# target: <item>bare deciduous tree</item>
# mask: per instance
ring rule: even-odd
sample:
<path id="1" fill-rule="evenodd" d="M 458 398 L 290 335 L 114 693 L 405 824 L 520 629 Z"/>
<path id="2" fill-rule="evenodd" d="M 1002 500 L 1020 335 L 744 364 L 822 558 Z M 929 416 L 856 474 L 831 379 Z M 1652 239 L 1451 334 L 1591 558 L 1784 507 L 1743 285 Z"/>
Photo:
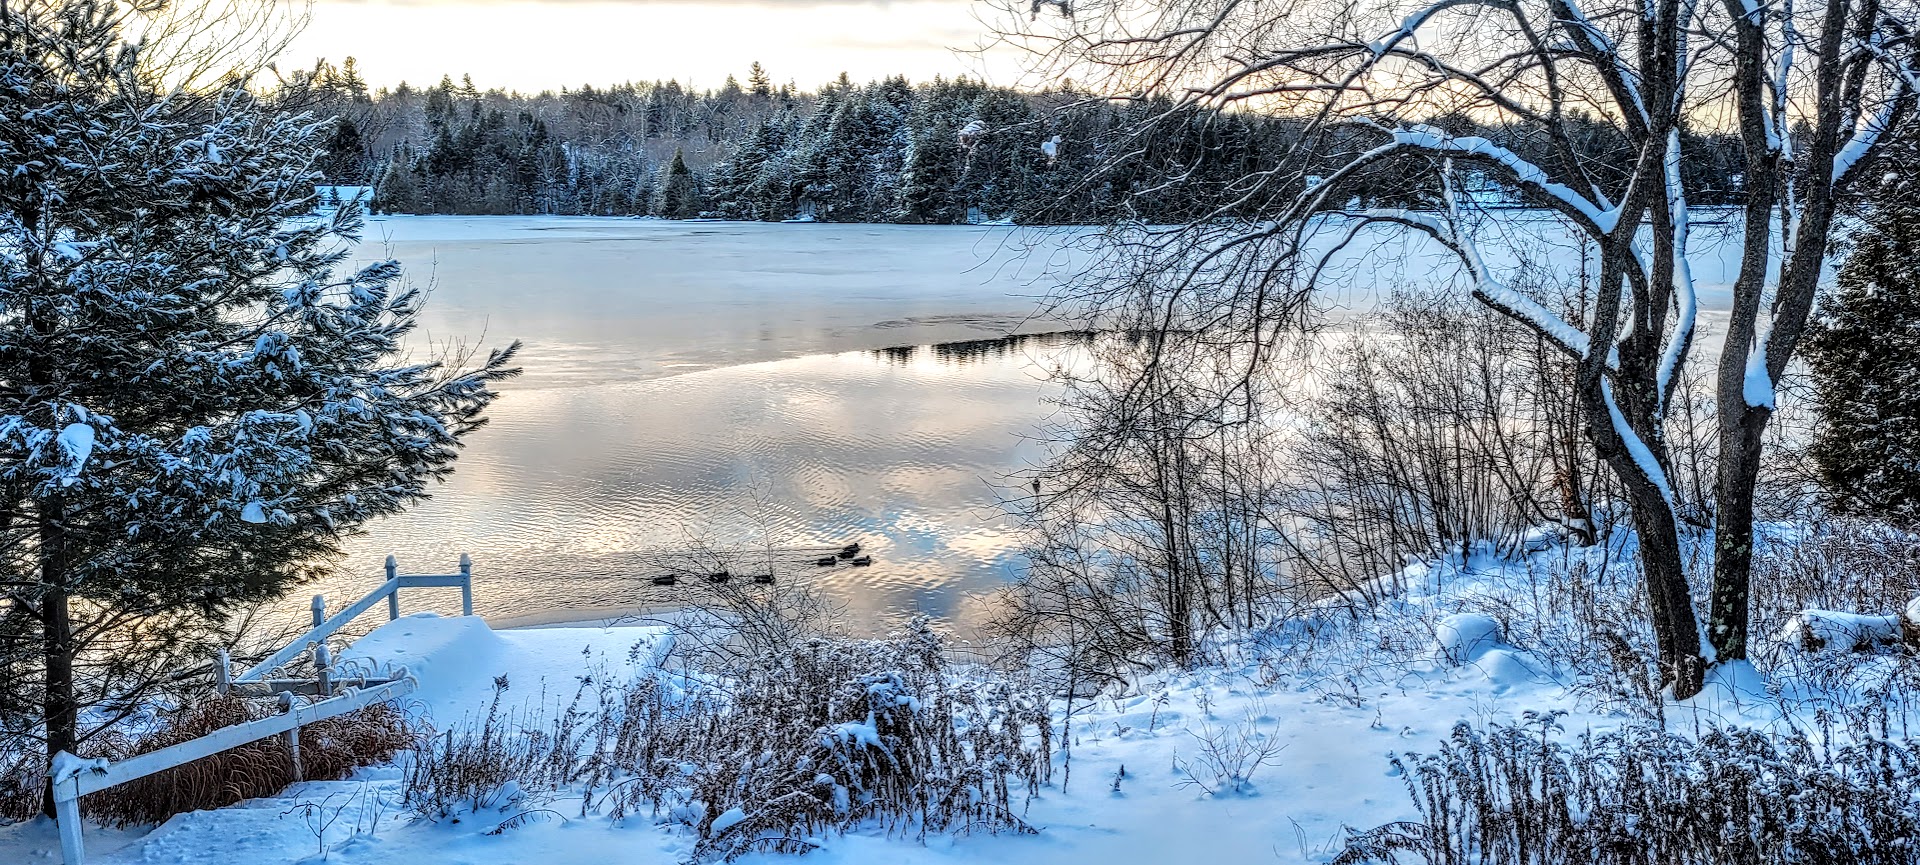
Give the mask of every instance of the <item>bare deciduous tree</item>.
<path id="1" fill-rule="evenodd" d="M 1700 690 L 1709 659 L 1737 660 L 1746 653 L 1755 482 L 1775 388 L 1801 338 L 1834 227 L 1836 206 L 1912 110 L 1916 89 L 1912 3 L 1865 0 L 1700 3 L 1695 0 L 1424 0 L 1341 5 L 1285 0 L 1092 0 L 1054 8 L 1008 6 L 1004 39 L 1032 52 L 1037 72 L 1158 109 L 1101 143 L 1113 176 L 1122 176 L 1164 129 L 1251 110 L 1300 118 L 1296 159 L 1244 169 L 1232 183 L 1207 187 L 1214 211 L 1168 230 L 1124 226 L 1110 233 L 1126 264 L 1089 277 L 1078 299 L 1142 328 L 1235 329 L 1257 345 L 1327 279 L 1334 252 L 1397 232 L 1416 236 L 1452 258 L 1474 297 L 1532 330 L 1575 364 L 1573 394 L 1587 439 L 1621 482 L 1633 510 L 1664 677 L 1681 698 Z M 1700 301 L 1688 263 L 1689 213 L 1681 171 L 1694 128 L 1737 130 L 1745 155 L 1739 273 L 1717 379 L 1720 432 L 1715 508 L 1718 535 L 1706 648 L 1683 565 L 1666 432 L 1669 403 L 1696 348 Z M 1531 254 L 1497 238 L 1502 220 L 1486 218 L 1463 188 L 1496 185 L 1552 213 L 1599 256 L 1585 315 L 1567 316 L 1515 285 L 1510 259 Z M 1205 168 L 1201 154 L 1150 179 L 1130 176 L 1134 194 L 1175 195 Z M 1396 175 L 1414 207 L 1335 210 Z"/>

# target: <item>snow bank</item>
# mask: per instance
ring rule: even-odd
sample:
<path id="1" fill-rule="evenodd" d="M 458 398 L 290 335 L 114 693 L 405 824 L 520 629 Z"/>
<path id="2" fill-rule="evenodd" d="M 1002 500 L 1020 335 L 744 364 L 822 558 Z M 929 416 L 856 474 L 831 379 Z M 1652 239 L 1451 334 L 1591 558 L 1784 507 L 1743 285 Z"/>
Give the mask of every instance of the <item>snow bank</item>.
<path id="1" fill-rule="evenodd" d="M 1457 613 L 1443 618 L 1436 627 L 1433 654 L 1436 660 L 1455 666 L 1473 663 L 1488 651 L 1503 646 L 1500 624 L 1488 616 L 1475 613 Z"/>
<path id="2" fill-rule="evenodd" d="M 658 666 L 671 642 L 665 628 L 632 626 L 558 628 L 494 631 L 479 617 L 441 617 L 428 612 L 392 620 L 356 642 L 341 655 L 340 668 L 355 671 L 378 672 L 405 666 L 420 684 L 410 699 L 410 710 L 442 725 L 484 714 L 492 699 L 496 680 L 503 678 L 514 693 L 528 695 L 563 690 L 570 695 L 579 678 L 600 667 L 614 674 Z"/>
<path id="3" fill-rule="evenodd" d="M 1879 646 L 1897 643 L 1901 640 L 1901 615 L 1872 615 L 1813 609 L 1808 609 L 1792 617 L 1775 639 L 1793 643 L 1808 651 L 1831 649 L 1846 651 L 1870 651 Z M 1913 612 L 1913 605 L 1909 605 L 1908 612 Z"/>

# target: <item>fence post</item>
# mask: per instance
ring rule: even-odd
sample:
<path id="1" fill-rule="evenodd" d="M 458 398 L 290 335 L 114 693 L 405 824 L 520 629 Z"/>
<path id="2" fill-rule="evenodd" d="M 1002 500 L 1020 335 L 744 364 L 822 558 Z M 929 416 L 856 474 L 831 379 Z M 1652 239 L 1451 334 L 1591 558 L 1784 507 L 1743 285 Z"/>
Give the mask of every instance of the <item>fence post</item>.
<path id="1" fill-rule="evenodd" d="M 399 617 L 398 588 L 397 584 L 392 586 L 387 599 L 389 617 L 390 621 L 395 620 Z M 397 563 L 394 555 L 390 554 L 385 558 L 385 571 L 387 582 L 392 583 L 397 577 Z"/>
<path id="2" fill-rule="evenodd" d="M 313 596 L 311 603 L 311 610 L 313 623 L 313 627 L 318 628 L 325 622 L 325 604 L 324 595 L 318 594 Z"/>
<path id="3" fill-rule="evenodd" d="M 287 741 L 290 754 L 292 777 L 295 782 L 304 782 L 304 774 L 300 749 L 299 735 L 300 730 L 297 724 L 286 732 Z M 280 695 L 280 701 L 284 711 L 291 713 L 295 711 L 295 699 L 292 693 L 287 691 L 282 691 Z"/>
<path id="4" fill-rule="evenodd" d="M 314 664 L 317 671 L 318 686 L 320 691 L 319 695 L 322 699 L 332 696 L 331 666 L 331 653 L 325 642 L 316 644 L 314 651 Z"/>
<path id="5" fill-rule="evenodd" d="M 460 556 L 459 563 L 460 572 L 462 577 L 461 589 L 462 593 L 463 616 L 473 616 L 471 576 L 472 562 L 468 553 L 463 552 Z"/>
<path id="6" fill-rule="evenodd" d="M 224 696 L 231 691 L 231 681 L 230 658 L 228 650 L 224 647 L 219 647 L 215 670 L 215 682 L 217 694 Z"/>
<path id="7" fill-rule="evenodd" d="M 56 789 L 54 795 L 57 827 L 65 865 L 82 865 L 84 857 L 81 818 L 77 796 L 65 797 Z M 69 780 L 77 787 L 78 778 Z"/>

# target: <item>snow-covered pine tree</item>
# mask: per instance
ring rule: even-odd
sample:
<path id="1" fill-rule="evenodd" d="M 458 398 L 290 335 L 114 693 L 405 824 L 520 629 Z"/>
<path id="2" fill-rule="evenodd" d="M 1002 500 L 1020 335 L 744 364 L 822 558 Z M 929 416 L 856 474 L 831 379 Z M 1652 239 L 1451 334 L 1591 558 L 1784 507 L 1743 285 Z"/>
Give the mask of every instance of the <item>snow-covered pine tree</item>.
<path id="1" fill-rule="evenodd" d="M 672 219 L 690 219 L 700 215 L 700 185 L 685 162 L 683 150 L 676 149 L 674 156 L 669 165 L 664 169 L 660 187 L 660 202 L 657 212 L 662 216 Z"/>
<path id="2" fill-rule="evenodd" d="M 30 640 L 6 653 L 11 708 L 37 702 L 37 718 L 0 718 L 11 727 L 44 725 L 46 753 L 81 749 L 88 738 L 133 712 L 182 660 L 205 663 L 195 643 L 243 603 L 272 597 L 325 569 L 344 538 L 374 517 L 401 511 L 451 470 L 462 437 L 481 425 L 496 382 L 512 374 L 513 346 L 470 363 L 412 362 L 401 353 L 425 296 L 403 288 L 397 262 L 343 270 L 362 221 L 350 206 L 325 219 L 310 217 L 316 160 L 332 125 L 321 118 L 278 111 L 233 76 L 217 87 L 182 86 L 125 39 L 138 12 L 90 0 L 14 0 L 0 7 L 0 454 L 0 635 Z"/>
<path id="3" fill-rule="evenodd" d="M 1920 520 L 1920 392 L 1912 384 L 1920 378 L 1920 273 L 1913 266 L 1920 253 L 1920 169 L 1912 143 L 1904 143 L 1899 153 L 1889 155 L 1881 182 L 1869 197 L 1866 224 L 1838 274 L 1837 287 L 1824 301 L 1809 337 L 1807 357 L 1814 388 L 1817 418 L 1810 454 L 1835 507 L 1843 511 L 1869 513 L 1902 521 Z"/>

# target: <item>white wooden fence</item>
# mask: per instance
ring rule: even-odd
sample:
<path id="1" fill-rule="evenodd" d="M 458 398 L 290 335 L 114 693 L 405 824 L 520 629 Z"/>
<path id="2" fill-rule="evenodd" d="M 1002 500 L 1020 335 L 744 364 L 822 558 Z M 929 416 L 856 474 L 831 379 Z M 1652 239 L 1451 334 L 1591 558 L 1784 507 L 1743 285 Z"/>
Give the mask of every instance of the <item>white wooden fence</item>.
<path id="1" fill-rule="evenodd" d="M 329 618 L 325 618 L 324 597 L 316 595 L 312 602 L 313 630 L 233 679 L 235 683 L 263 681 L 267 675 L 291 662 L 302 654 L 324 647 L 325 639 L 385 598 L 390 620 L 397 619 L 400 613 L 398 591 L 404 588 L 457 587 L 462 590 L 462 615 L 472 616 L 471 558 L 463 553 L 460 557 L 459 573 L 440 575 L 398 575 L 395 557 L 388 556 L 385 563 L 387 579 L 381 586 Z"/>
<path id="2" fill-rule="evenodd" d="M 241 674 L 230 678 L 224 651 L 216 667 L 216 686 L 223 693 L 280 694 L 284 713 L 224 728 L 207 735 L 111 764 L 103 760 L 85 761 L 63 751 L 54 757 L 49 774 L 64 865 L 83 865 L 84 855 L 79 797 L 275 735 L 287 735 L 294 778 L 303 779 L 298 739 L 300 727 L 410 694 L 418 683 L 403 667 L 390 678 L 333 680 L 325 639 L 385 598 L 390 621 L 399 617 L 398 591 L 403 588 L 460 587 L 463 615 L 472 615 L 471 559 L 463 552 L 457 575 L 399 575 L 394 557 L 386 557 L 386 581 L 374 591 L 329 618 L 325 616 L 325 597 L 316 595 L 312 603 L 314 627 L 303 636 Z M 266 678 L 309 650 L 314 654 L 316 680 Z M 322 698 L 302 706 L 294 694 L 309 693 Z"/>

